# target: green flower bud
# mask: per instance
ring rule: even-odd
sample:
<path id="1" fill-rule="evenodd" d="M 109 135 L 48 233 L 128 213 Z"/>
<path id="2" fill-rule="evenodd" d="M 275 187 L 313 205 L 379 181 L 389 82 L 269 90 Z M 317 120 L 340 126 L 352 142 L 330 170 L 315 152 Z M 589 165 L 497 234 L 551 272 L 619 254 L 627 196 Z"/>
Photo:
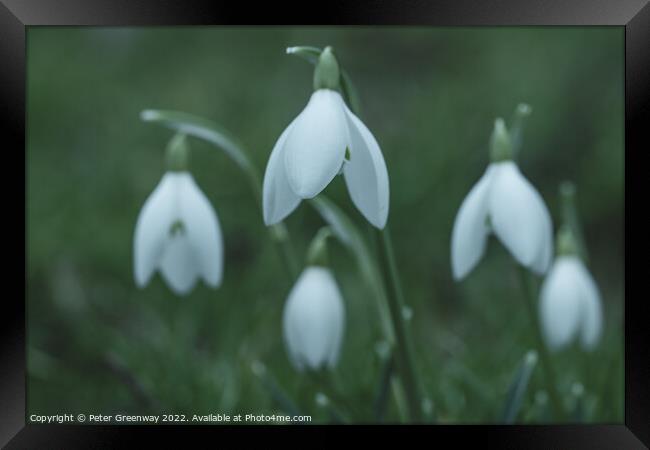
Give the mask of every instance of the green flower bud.
<path id="1" fill-rule="evenodd" d="M 339 65 L 333 52 L 331 47 L 327 46 L 321 53 L 318 59 L 314 73 L 314 90 L 324 89 L 339 90 L 340 88 L 340 72 Z"/>
<path id="2" fill-rule="evenodd" d="M 178 172 L 187 171 L 189 159 L 189 148 L 184 134 L 178 133 L 172 138 L 167 146 L 166 153 L 166 165 L 168 171 L 174 171 Z"/>
<path id="3" fill-rule="evenodd" d="M 512 146 L 511 139 L 505 124 L 502 118 L 498 118 L 495 122 L 494 129 L 490 139 L 490 157 L 492 162 L 499 162 L 512 159 Z"/>

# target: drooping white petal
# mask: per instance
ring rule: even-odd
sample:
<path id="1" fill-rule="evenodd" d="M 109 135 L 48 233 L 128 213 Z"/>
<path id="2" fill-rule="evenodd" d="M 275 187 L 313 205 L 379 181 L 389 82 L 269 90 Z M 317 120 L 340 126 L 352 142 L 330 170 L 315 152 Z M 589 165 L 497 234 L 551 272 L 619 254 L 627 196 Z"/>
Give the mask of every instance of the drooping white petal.
<path id="1" fill-rule="evenodd" d="M 540 319 L 545 339 L 550 349 L 556 350 L 566 345 L 578 332 L 580 327 L 583 301 L 583 287 L 579 280 L 579 268 L 572 257 L 559 257 L 552 267 L 542 286 L 540 294 Z"/>
<path id="2" fill-rule="evenodd" d="M 299 370 L 306 368 L 316 369 L 326 366 L 332 367 L 336 364 L 342 339 L 344 320 L 344 308 L 341 294 L 334 278 L 329 270 L 322 267 L 310 266 L 305 269 L 290 292 L 284 311 L 283 320 L 284 337 L 292 363 Z"/>
<path id="3" fill-rule="evenodd" d="M 591 275 L 579 259 L 575 258 L 578 266 L 577 271 L 578 281 L 582 287 L 582 309 L 580 329 L 580 338 L 583 348 L 590 350 L 596 346 L 602 332 L 602 325 L 603 319 L 601 298 L 597 287 Z"/>
<path id="4" fill-rule="evenodd" d="M 289 134 L 295 123 L 295 119 L 283 132 L 278 139 L 271 153 L 265 172 L 263 184 L 263 209 L 264 221 L 266 225 L 272 225 L 281 221 L 293 211 L 297 207 L 301 200 L 293 191 L 290 186 L 287 179 L 284 161 L 284 145 Z"/>
<path id="5" fill-rule="evenodd" d="M 301 198 L 313 198 L 327 186 L 340 170 L 348 143 L 348 136 L 344 103 L 339 93 L 331 90 L 321 89 L 313 93 L 308 104 L 295 120 L 292 128 L 288 134 L 284 147 L 284 162 L 288 183 L 295 194 Z"/>
<path id="6" fill-rule="evenodd" d="M 492 226 L 496 235 L 519 263 L 539 273 L 543 273 L 547 269 L 552 252 L 549 248 L 552 244 L 550 215 L 543 200 L 537 191 L 521 173 L 514 162 L 507 161 L 494 164 L 495 172 L 489 196 L 489 214 Z"/>
<path id="7" fill-rule="evenodd" d="M 376 227 L 380 229 L 384 228 L 387 220 L 389 208 L 389 182 L 387 168 L 380 147 L 372 134 L 365 125 L 344 105 L 347 114 L 350 143 L 350 160 L 345 163 L 343 171 L 347 187 L 353 202 L 367 220 Z"/>
<path id="8" fill-rule="evenodd" d="M 163 277 L 169 287 L 178 295 L 186 295 L 193 289 L 199 276 L 200 270 L 200 263 L 197 259 L 197 255 L 192 247 L 188 238 L 183 232 L 179 231 L 174 236 L 169 238 L 166 243 L 163 256 L 160 262 L 160 270 Z"/>
<path id="9" fill-rule="evenodd" d="M 183 224 L 191 251 L 193 252 L 198 273 L 210 287 L 218 287 L 222 281 L 224 251 L 220 224 L 216 212 L 205 195 L 196 184 L 191 174 L 184 172 L 179 174 L 181 181 L 179 185 L 179 205 L 180 219 Z"/>
<path id="10" fill-rule="evenodd" d="M 465 277 L 475 266 L 483 255 L 489 230 L 487 223 L 488 201 L 490 187 L 494 173 L 494 168 L 491 164 L 480 179 L 472 188 L 463 201 L 455 218 L 452 234 L 451 247 L 452 270 L 454 279 L 459 280 Z"/>
<path id="11" fill-rule="evenodd" d="M 162 178 L 152 193 L 145 202 L 139 214 L 135 227 L 133 248 L 134 260 L 134 276 L 137 286 L 142 287 L 146 285 L 160 262 L 173 220 L 177 180 L 172 173 L 167 173 Z"/>

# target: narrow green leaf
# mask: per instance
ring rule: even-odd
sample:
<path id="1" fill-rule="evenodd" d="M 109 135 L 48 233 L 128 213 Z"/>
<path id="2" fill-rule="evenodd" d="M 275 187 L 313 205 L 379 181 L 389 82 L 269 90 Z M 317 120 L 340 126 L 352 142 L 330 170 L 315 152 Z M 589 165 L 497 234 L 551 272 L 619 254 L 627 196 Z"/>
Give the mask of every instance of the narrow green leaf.
<path id="1" fill-rule="evenodd" d="M 519 368 L 516 373 L 508 391 L 508 395 L 502 418 L 502 423 L 510 424 L 514 422 L 522 405 L 524 396 L 527 390 L 531 375 L 537 363 L 537 353 L 531 349 L 526 354 Z"/>
<path id="2" fill-rule="evenodd" d="M 350 423 L 349 418 L 334 405 L 332 403 L 327 395 L 321 392 L 318 392 L 315 398 L 316 404 L 321 408 L 325 409 L 330 417 L 331 422 L 334 424 L 345 424 Z"/>
<path id="3" fill-rule="evenodd" d="M 585 422 L 586 415 L 585 406 L 585 396 L 584 387 L 580 382 L 576 382 L 572 384 L 570 393 L 573 401 L 573 407 L 572 418 L 575 423 L 581 423 Z"/>
<path id="4" fill-rule="evenodd" d="M 287 54 L 295 55 L 300 57 L 313 64 L 316 64 L 321 53 L 322 49 L 316 47 L 308 46 L 295 46 L 286 48 Z"/>

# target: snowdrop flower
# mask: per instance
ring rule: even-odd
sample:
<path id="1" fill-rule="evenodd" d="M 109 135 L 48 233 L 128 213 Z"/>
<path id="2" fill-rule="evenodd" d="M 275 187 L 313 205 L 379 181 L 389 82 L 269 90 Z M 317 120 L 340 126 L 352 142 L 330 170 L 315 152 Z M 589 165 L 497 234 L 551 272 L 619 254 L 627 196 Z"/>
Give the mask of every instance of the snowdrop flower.
<path id="1" fill-rule="evenodd" d="M 584 349 L 589 350 L 593 349 L 597 343 L 601 334 L 603 321 L 600 295 L 597 287 L 592 277 L 578 256 L 573 243 L 573 237 L 566 227 L 558 235 L 558 256 L 542 286 L 540 294 L 540 318 L 545 339 L 550 349 L 557 350 L 565 346 L 571 341 L 577 337 Z"/>
<path id="2" fill-rule="evenodd" d="M 552 234 L 552 225 L 549 212 L 541 196 L 520 171 L 512 158 L 512 148 L 509 134 L 502 119 L 497 119 L 491 141 L 491 163 L 483 175 L 470 191 L 461 205 L 454 222 L 451 244 L 452 273 L 456 281 L 464 278 L 478 263 L 484 252 L 488 236 L 492 231 L 519 263 L 539 274 L 546 273 L 551 262 L 553 249 Z"/>
<path id="3" fill-rule="evenodd" d="M 301 371 L 306 369 L 317 370 L 325 367 L 332 368 L 337 364 L 343 337 L 345 315 L 342 297 L 337 284 L 330 270 L 322 258 L 325 237 L 319 233 L 311 247 L 310 254 L 310 262 L 299 277 L 289 295 L 283 312 L 283 332 L 290 359 L 296 369 Z"/>
<path id="4" fill-rule="evenodd" d="M 306 107 L 289 125 L 280 136 L 271 153 L 265 173 L 263 187 L 263 204 L 264 220 L 267 225 L 278 223 L 291 213 L 302 200 L 315 197 L 332 181 L 337 174 L 342 173 L 353 203 L 370 223 L 380 229 L 384 228 L 388 217 L 389 199 L 389 185 L 387 169 L 378 143 L 363 122 L 349 110 L 338 91 L 340 74 L 338 65 L 331 48 L 327 47 L 321 54 L 315 71 L 314 82 L 314 91 Z"/>
<path id="5" fill-rule="evenodd" d="M 178 295 L 186 295 L 192 290 L 198 278 L 202 278 L 210 286 L 216 288 L 221 284 L 223 265 L 223 246 L 220 226 L 218 218 L 207 198 L 199 188 L 191 175 L 187 170 L 187 149 L 183 135 L 176 135 L 169 145 L 167 152 L 168 171 L 148 198 L 139 214 L 134 235 L 134 277 L 138 287 L 144 287 L 149 281 L 155 271 L 159 270 L 170 288 Z"/>

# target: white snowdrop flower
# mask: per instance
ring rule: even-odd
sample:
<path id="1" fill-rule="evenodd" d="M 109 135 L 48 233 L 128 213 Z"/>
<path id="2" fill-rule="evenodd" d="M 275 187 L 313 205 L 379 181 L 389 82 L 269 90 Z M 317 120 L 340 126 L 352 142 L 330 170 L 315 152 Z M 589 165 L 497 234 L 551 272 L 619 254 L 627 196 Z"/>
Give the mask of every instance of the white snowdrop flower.
<path id="1" fill-rule="evenodd" d="M 168 149 L 168 163 L 171 169 L 165 174 L 140 211 L 134 234 L 134 277 L 138 287 L 144 287 L 149 281 L 155 271 L 159 270 L 170 288 L 178 295 L 186 295 L 192 290 L 199 278 L 203 278 L 206 284 L 215 288 L 221 284 L 223 267 L 223 246 L 221 230 L 218 218 L 208 199 L 199 188 L 190 173 L 186 171 L 186 150 L 183 136 L 173 138 Z"/>
<path id="2" fill-rule="evenodd" d="M 553 255 L 552 226 L 549 212 L 540 194 L 523 175 L 513 160 L 509 134 L 502 120 L 498 119 L 491 139 L 492 161 L 483 175 L 470 191 L 461 205 L 454 222 L 451 243 L 452 272 L 456 281 L 464 278 L 476 265 L 483 255 L 488 236 L 492 231 L 519 263 L 539 274 L 544 274 L 548 269 Z"/>
<path id="3" fill-rule="evenodd" d="M 564 229 L 558 234 L 558 256 L 543 284 L 540 293 L 540 319 L 545 339 L 550 349 L 557 350 L 565 346 L 577 337 L 585 350 L 593 350 L 599 339 L 602 331 L 603 319 L 600 295 L 597 287 L 592 277 L 576 253 L 574 244 L 568 230 Z"/>
<path id="4" fill-rule="evenodd" d="M 344 320 L 344 307 L 342 297 L 336 282 L 331 272 L 328 268 L 320 266 L 309 266 L 301 274 L 291 291 L 284 309 L 283 324 L 284 337 L 292 363 L 298 370 L 311 369 L 315 370 L 325 367 L 333 368 L 337 363 L 343 336 Z"/>
<path id="5" fill-rule="evenodd" d="M 352 201 L 366 219 L 377 228 L 384 229 L 387 220 L 389 205 L 389 183 L 386 165 L 377 141 L 362 121 L 349 110 L 337 89 L 339 85 L 339 71 L 338 64 L 329 46 L 322 52 L 315 72 L 314 91 L 306 107 L 289 125 L 280 136 L 271 153 L 265 173 L 263 187 L 263 204 L 264 220 L 267 225 L 278 223 L 291 213 L 302 200 L 316 197 L 337 175 L 342 172 Z"/>

